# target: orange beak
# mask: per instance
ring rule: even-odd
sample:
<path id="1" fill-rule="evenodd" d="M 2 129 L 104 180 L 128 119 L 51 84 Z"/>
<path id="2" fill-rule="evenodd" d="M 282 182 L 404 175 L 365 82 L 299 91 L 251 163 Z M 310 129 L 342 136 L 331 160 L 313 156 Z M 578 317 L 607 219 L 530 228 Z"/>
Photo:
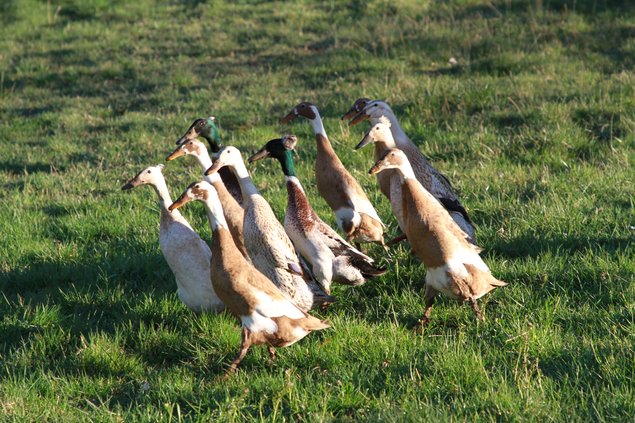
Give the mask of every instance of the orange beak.
<path id="1" fill-rule="evenodd" d="M 214 161 L 213 165 L 206 170 L 204 174 L 207 176 L 208 176 L 217 172 L 221 168 L 225 165 L 222 161 L 217 159 L 218 160 Z"/>
<path id="2" fill-rule="evenodd" d="M 192 200 L 187 195 L 187 191 L 186 191 L 174 202 L 167 209 L 171 212 L 181 207 L 187 203 Z"/>
<path id="3" fill-rule="evenodd" d="M 185 152 L 180 148 L 176 148 L 171 154 L 166 157 L 166 161 L 171 161 L 177 158 L 185 155 Z"/>

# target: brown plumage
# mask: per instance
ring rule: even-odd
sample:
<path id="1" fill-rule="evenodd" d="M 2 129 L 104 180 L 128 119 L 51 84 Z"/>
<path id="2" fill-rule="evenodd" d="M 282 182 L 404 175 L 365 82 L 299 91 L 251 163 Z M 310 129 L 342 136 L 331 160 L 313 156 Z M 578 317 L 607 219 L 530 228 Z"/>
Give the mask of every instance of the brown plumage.
<path id="1" fill-rule="evenodd" d="M 228 375 L 236 369 L 252 345 L 267 344 L 272 358 L 276 355 L 272 347 L 284 347 L 293 344 L 314 330 L 320 330 L 329 327 L 327 323 L 307 314 L 294 305 L 275 285 L 244 258 L 236 246 L 225 221 L 220 200 L 214 188 L 208 183 L 203 181 L 192 184 L 169 209 L 175 209 L 194 199 L 203 201 L 207 208 L 213 233 L 211 270 L 214 289 L 229 311 L 240 319 L 242 324 L 242 343 L 240 352 L 232 362 L 227 372 Z"/>
<path id="2" fill-rule="evenodd" d="M 399 149 L 389 149 L 368 173 L 374 174 L 386 169 L 398 169 L 402 179 L 402 208 L 406 234 L 414 252 L 423 262 L 426 268 L 426 310 L 422 320 L 423 325 L 428 323 L 435 295 L 439 292 L 452 298 L 470 302 L 477 318 L 484 320 L 476 301 L 494 288 L 507 285 L 492 276 L 487 266 L 479 256 L 481 249 L 468 241 L 467 236 L 438 201 L 418 182 L 405 154 Z"/>

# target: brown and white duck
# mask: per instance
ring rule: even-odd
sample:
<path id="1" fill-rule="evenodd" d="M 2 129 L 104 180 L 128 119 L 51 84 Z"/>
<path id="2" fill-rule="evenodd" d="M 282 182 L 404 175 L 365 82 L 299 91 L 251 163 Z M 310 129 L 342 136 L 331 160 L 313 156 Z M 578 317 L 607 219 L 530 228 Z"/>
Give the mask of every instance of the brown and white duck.
<path id="1" fill-rule="evenodd" d="M 330 327 L 327 323 L 307 314 L 295 305 L 264 275 L 245 259 L 235 244 L 223 214 L 223 207 L 214 187 L 205 181 L 192 183 L 186 190 L 168 209 L 174 210 L 193 200 L 202 201 L 206 206 L 212 231 L 212 253 L 211 270 L 213 287 L 229 311 L 240 319 L 242 327 L 242 342 L 240 352 L 232 362 L 226 374 L 228 375 L 235 371 L 252 345 L 267 344 L 272 360 L 275 356 L 274 347 L 286 347 L 298 341 L 313 331 Z"/>
<path id="2" fill-rule="evenodd" d="M 407 237 L 414 252 L 423 262 L 426 268 L 426 310 L 421 322 L 424 327 L 429 322 L 431 310 L 436 294 L 440 292 L 445 295 L 463 301 L 469 301 L 478 319 L 484 320 L 476 300 L 497 287 L 506 286 L 505 282 L 500 281 L 493 277 L 488 267 L 479 255 L 481 249 L 467 241 L 465 234 L 439 202 L 419 182 L 404 152 L 398 149 L 388 149 L 384 155 L 370 170 L 369 174 L 375 174 L 386 169 L 396 169 L 399 173 L 402 183 L 403 215 Z"/>
<path id="3" fill-rule="evenodd" d="M 231 233 L 238 248 L 245 257 L 248 258 L 247 251 L 244 245 L 243 232 L 244 210 L 229 192 L 218 174 L 214 174 L 207 176 L 203 176 L 205 180 L 214 186 L 223 205 L 224 213 Z M 212 161 L 206 148 L 203 143 L 194 138 L 181 143 L 165 160 L 170 161 L 182 156 L 194 156 L 198 162 L 204 173 L 212 165 Z"/>
<path id="4" fill-rule="evenodd" d="M 205 173 L 210 175 L 227 166 L 234 171 L 237 177 L 242 191 L 245 210 L 243 229 L 243 235 L 247 252 L 254 266 L 266 276 L 303 311 L 322 305 L 326 302 L 332 302 L 333 298 L 326 294 L 304 269 L 291 241 L 268 203 L 259 192 L 251 179 L 243 161 L 239 150 L 232 146 L 228 146 L 221 149 L 214 160 L 214 164 Z"/>
<path id="5" fill-rule="evenodd" d="M 215 292 L 210 281 L 210 262 L 212 254 L 209 247 L 192 228 L 178 210 L 171 212 L 168 208 L 172 202 L 162 171 L 163 164 L 151 166 L 144 169 L 122 186 L 122 190 L 129 190 L 140 185 L 151 185 L 159 196 L 160 218 L 159 245 L 164 257 L 175 277 L 177 285 L 177 294 L 179 298 L 187 307 L 196 312 L 206 311 L 219 312 L 224 309 L 224 305 Z"/>
<path id="6" fill-rule="evenodd" d="M 311 206 L 300 182 L 297 177 L 292 156 L 292 152 L 297 142 L 296 135 L 286 135 L 281 138 L 270 141 L 247 160 L 251 163 L 269 157 L 278 160 L 284 173 L 287 191 L 287 207 L 284 222 L 284 227 L 291 240 L 301 255 L 310 262 L 314 276 L 325 291 L 330 294 L 331 282 L 355 286 L 365 283 L 366 279 L 384 274 L 386 270 L 375 266 L 372 259 L 355 248 L 343 239 L 330 227 L 320 219 Z"/>
<path id="7" fill-rule="evenodd" d="M 357 181 L 344 166 L 335 152 L 327 136 L 317 106 L 304 102 L 294 107 L 292 111 L 281 119 L 281 123 L 286 123 L 300 116 L 308 119 L 311 123 L 316 137 L 317 147 L 317 152 L 315 169 L 318 191 L 335 213 L 338 226 L 346 235 L 348 241 L 374 242 L 384 245 L 383 233 L 384 226 L 374 207 Z"/>
<path id="8" fill-rule="evenodd" d="M 353 125 L 369 118 L 373 126 L 379 123 L 382 116 L 386 117 L 390 123 L 390 129 L 397 147 L 405 153 L 414 171 L 418 181 L 436 198 L 451 215 L 456 222 L 468 235 L 471 242 L 475 242 L 475 228 L 468 214 L 455 193 L 448 179 L 435 168 L 430 163 L 404 132 L 390 106 L 382 101 L 375 100 L 368 103 L 349 123 Z"/>

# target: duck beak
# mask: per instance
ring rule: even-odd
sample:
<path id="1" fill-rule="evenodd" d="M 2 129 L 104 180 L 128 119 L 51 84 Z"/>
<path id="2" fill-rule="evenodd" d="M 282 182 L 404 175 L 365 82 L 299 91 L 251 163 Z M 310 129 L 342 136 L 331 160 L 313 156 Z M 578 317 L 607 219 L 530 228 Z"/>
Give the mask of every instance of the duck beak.
<path id="1" fill-rule="evenodd" d="M 270 157 L 270 154 L 268 150 L 267 151 L 265 146 L 257 152 L 248 158 L 248 163 L 252 163 L 259 160 L 269 157 Z"/>
<path id="2" fill-rule="evenodd" d="M 368 171 L 369 175 L 374 175 L 384 170 L 382 161 L 380 160 Z"/>
<path id="3" fill-rule="evenodd" d="M 167 209 L 171 212 L 181 207 L 190 201 L 192 199 L 188 196 L 188 192 L 186 191 L 174 202 Z"/>
<path id="4" fill-rule="evenodd" d="M 171 153 L 171 154 L 166 157 L 166 161 L 171 161 L 177 158 L 185 155 L 185 153 L 180 147 L 176 149 Z"/>
<path id="5" fill-rule="evenodd" d="M 216 159 L 218 160 L 214 161 L 213 165 L 206 170 L 204 174 L 207 176 L 208 176 L 217 172 L 221 168 L 225 165 L 222 161 L 223 160 Z"/>
<path id="6" fill-rule="evenodd" d="M 341 120 L 348 120 L 354 117 L 358 112 L 355 107 L 351 107 L 351 109 L 341 117 Z"/>
<path id="7" fill-rule="evenodd" d="M 294 109 L 285 116 L 278 121 L 282 124 L 285 124 L 298 117 L 298 114 L 294 107 Z"/>
<path id="8" fill-rule="evenodd" d="M 359 112 L 349 123 L 349 126 L 352 126 L 357 124 L 361 122 L 370 118 L 370 117 L 365 111 L 361 111 L 363 112 Z"/>
<path id="9" fill-rule="evenodd" d="M 139 185 L 139 182 L 135 179 L 131 179 L 125 184 L 121 187 L 122 192 L 123 191 L 126 191 L 131 189 Z"/>
<path id="10" fill-rule="evenodd" d="M 186 133 L 176 141 L 176 145 L 180 146 L 181 145 L 189 140 L 197 138 L 199 134 L 198 133 L 193 127 L 190 127 Z"/>
<path id="11" fill-rule="evenodd" d="M 369 144 L 373 142 L 373 140 L 370 134 L 370 131 L 366 133 L 363 139 L 359 142 L 355 148 L 355 150 L 356 150 L 360 149 Z"/>

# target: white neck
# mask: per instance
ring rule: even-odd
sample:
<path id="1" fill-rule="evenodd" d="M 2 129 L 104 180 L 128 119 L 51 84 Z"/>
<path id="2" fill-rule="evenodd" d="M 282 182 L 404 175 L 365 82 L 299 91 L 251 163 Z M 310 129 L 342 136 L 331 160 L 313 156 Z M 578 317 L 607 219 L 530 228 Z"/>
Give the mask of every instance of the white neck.
<path id="1" fill-rule="evenodd" d="M 304 190 L 299 180 L 296 176 L 286 176 L 285 174 L 285 180 L 286 182 L 290 182 L 294 184 L 299 187 L 302 192 L 304 193 Z"/>
<path id="2" fill-rule="evenodd" d="M 397 148 L 397 146 L 394 138 L 392 132 L 387 132 L 384 137 L 383 143 L 386 145 L 386 148 Z"/>
<path id="3" fill-rule="evenodd" d="M 172 204 L 172 200 L 165 180 L 162 176 L 153 181 L 152 185 L 156 192 L 159 198 L 159 202 L 160 208 L 164 211 L 170 213 L 167 208 Z M 180 215 L 180 211 L 176 210 L 171 213 L 174 215 Z"/>
<path id="4" fill-rule="evenodd" d="M 212 230 L 216 230 L 220 228 L 228 229 L 228 227 L 218 195 L 210 193 L 206 201 L 204 201 L 208 214 L 208 219 Z"/>
<path id="5" fill-rule="evenodd" d="M 201 168 L 204 172 L 212 166 L 212 161 L 207 151 L 202 152 L 204 153 L 194 154 Z M 217 183 L 215 182 L 221 181 L 220 175 L 217 172 L 211 175 L 204 175 L 204 180 L 212 184 Z"/>
<path id="6" fill-rule="evenodd" d="M 243 198 L 244 201 L 248 201 L 252 195 L 260 195 L 258 190 L 252 180 L 242 160 L 240 162 L 230 166 L 236 175 L 238 179 L 240 185 Z"/>
<path id="7" fill-rule="evenodd" d="M 390 130 L 393 136 L 395 143 L 400 144 L 402 140 L 406 140 L 408 139 L 405 133 L 401 127 L 397 119 L 392 110 L 386 110 L 383 115 L 389 120 L 391 125 Z M 370 121 L 373 126 L 381 121 L 377 118 L 371 118 Z"/>
<path id="8" fill-rule="evenodd" d="M 408 179 L 416 179 L 412 166 L 408 163 L 403 163 L 401 166 L 397 167 L 397 169 L 401 178 L 402 182 L 403 182 Z"/>
<path id="9" fill-rule="evenodd" d="M 328 138 L 320 115 L 316 108 L 314 111 L 316 115 L 316 117 L 310 121 L 314 131 L 315 135 L 321 135 L 325 137 L 326 138 Z"/>

